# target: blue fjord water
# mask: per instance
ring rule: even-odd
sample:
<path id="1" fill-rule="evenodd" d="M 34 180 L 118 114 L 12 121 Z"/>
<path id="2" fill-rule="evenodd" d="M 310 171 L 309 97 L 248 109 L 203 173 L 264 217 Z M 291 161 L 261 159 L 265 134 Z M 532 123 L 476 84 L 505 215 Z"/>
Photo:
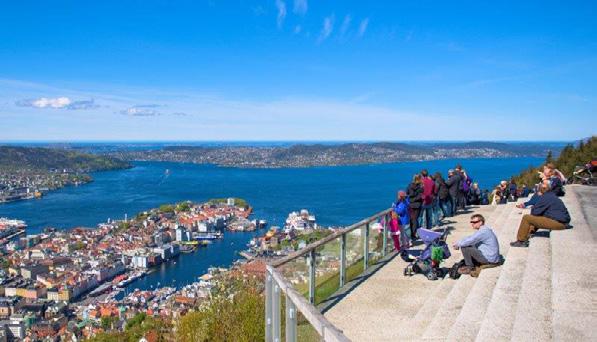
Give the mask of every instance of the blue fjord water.
<path id="1" fill-rule="evenodd" d="M 328 226 L 349 225 L 388 207 L 395 198 L 396 191 L 405 187 L 412 175 L 426 167 L 430 172 L 441 171 L 444 175 L 459 162 L 483 189 L 489 189 L 501 180 L 506 179 L 531 165 L 535 166 L 543 162 L 542 158 L 505 158 L 501 159 L 458 159 L 374 165 L 332 167 L 265 169 L 242 169 L 182 163 L 148 162 L 136 162 L 133 169 L 101 172 L 93 174 L 94 182 L 83 186 L 64 188 L 47 194 L 43 199 L 23 201 L 0 205 L 0 216 L 26 220 L 29 226 L 28 233 L 33 235 L 46 227 L 65 229 L 78 226 L 93 227 L 109 218 L 122 219 L 126 213 L 131 217 L 137 213 L 163 204 L 189 200 L 200 202 L 211 198 L 238 197 L 246 199 L 254 208 L 254 218 L 266 219 L 272 225 L 282 225 L 288 213 L 305 208 L 314 213 L 319 223 Z M 148 289 L 160 285 L 181 286 L 194 281 L 211 266 L 228 266 L 239 257 L 237 252 L 245 248 L 246 243 L 253 237 L 264 232 L 251 232 L 234 233 L 226 232 L 224 238 L 191 254 L 184 254 L 175 260 L 161 266 L 154 272 L 130 285 L 130 288 Z"/>

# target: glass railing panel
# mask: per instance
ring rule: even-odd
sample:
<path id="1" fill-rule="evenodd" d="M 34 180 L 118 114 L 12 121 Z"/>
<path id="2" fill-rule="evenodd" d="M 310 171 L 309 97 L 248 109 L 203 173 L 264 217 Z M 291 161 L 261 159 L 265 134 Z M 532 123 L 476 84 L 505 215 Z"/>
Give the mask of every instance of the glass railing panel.
<path id="1" fill-rule="evenodd" d="M 297 336 L 297 341 L 314 342 L 318 342 L 322 341 L 322 337 L 318 333 L 316 330 L 304 316 L 299 312 L 297 316 L 297 330 L 296 328 Z"/>
<path id="2" fill-rule="evenodd" d="M 327 299 L 335 292 L 339 289 L 340 279 L 340 242 L 341 238 L 337 238 L 316 249 L 316 256 L 315 271 L 316 275 L 315 298 L 315 305 L 319 304 Z"/>
<path id="3" fill-rule="evenodd" d="M 372 221 L 369 225 L 369 237 L 368 241 L 369 245 L 369 257 L 368 261 L 370 266 L 374 264 L 382 257 L 383 247 L 383 235 L 385 231 L 384 226 L 385 220 L 379 220 Z"/>
<path id="4" fill-rule="evenodd" d="M 364 246 L 363 242 L 365 237 L 365 230 L 367 226 L 363 225 L 346 234 L 346 281 L 348 282 L 358 277 L 363 271 L 363 260 Z"/>
<path id="5" fill-rule="evenodd" d="M 288 282 L 300 293 L 308 299 L 309 293 L 309 277 L 308 254 L 305 255 L 292 260 L 277 268 L 277 269 Z"/>

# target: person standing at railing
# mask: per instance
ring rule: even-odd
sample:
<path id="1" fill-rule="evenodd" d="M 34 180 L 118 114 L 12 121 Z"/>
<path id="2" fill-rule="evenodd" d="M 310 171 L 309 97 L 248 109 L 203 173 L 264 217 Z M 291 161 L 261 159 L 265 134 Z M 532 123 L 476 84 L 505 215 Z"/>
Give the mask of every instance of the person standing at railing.
<path id="1" fill-rule="evenodd" d="M 421 172 L 421 180 L 423 188 L 422 201 L 422 215 L 425 221 L 425 226 L 428 230 L 432 228 L 433 220 L 433 205 L 435 190 L 435 183 L 433 179 L 429 175 L 427 170 L 423 169 Z"/>
<path id="2" fill-rule="evenodd" d="M 400 238 L 400 227 L 398 214 L 393 210 L 391 213 L 391 215 L 389 223 L 389 230 L 394 244 L 395 250 L 399 252 L 401 251 Z"/>
<path id="3" fill-rule="evenodd" d="M 417 237 L 417 230 L 419 227 L 419 222 L 418 222 L 423 202 L 423 188 L 420 174 L 413 175 L 413 180 L 409 185 L 407 190 L 407 194 L 409 198 L 410 206 L 410 224 L 411 238 L 414 239 Z"/>
<path id="4" fill-rule="evenodd" d="M 439 203 L 439 207 L 442 213 L 443 217 L 448 217 L 452 216 L 451 213 L 451 206 L 449 200 L 449 195 L 448 188 L 440 172 L 436 172 L 434 176 L 435 183 L 436 185 L 437 199 Z"/>
<path id="5" fill-rule="evenodd" d="M 405 192 L 401 190 L 398 192 L 397 201 L 393 205 L 394 212 L 398 215 L 399 220 L 400 238 L 401 246 L 403 250 L 411 246 L 410 239 L 408 235 L 410 220 L 409 212 L 410 210 L 410 205 L 409 200 Z"/>
<path id="6" fill-rule="evenodd" d="M 457 201 L 458 195 L 461 179 L 460 174 L 455 172 L 452 168 L 448 172 L 448 178 L 446 184 L 448 188 L 450 205 L 451 207 L 451 216 L 456 215 L 457 211 Z"/>

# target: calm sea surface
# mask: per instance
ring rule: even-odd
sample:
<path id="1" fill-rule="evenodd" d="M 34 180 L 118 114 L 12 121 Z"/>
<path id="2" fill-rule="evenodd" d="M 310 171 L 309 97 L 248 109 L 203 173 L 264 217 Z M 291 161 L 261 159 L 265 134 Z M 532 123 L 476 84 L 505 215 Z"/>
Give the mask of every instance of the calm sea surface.
<path id="1" fill-rule="evenodd" d="M 80 187 L 69 187 L 47 194 L 43 199 L 23 201 L 0 205 L 0 216 L 25 220 L 29 224 L 28 234 L 39 233 L 44 227 L 54 227 L 64 229 L 80 226 L 91 227 L 110 218 L 122 219 L 126 213 L 131 217 L 137 213 L 167 203 L 172 203 L 184 200 L 205 201 L 211 198 L 238 197 L 246 199 L 254 208 L 253 218 L 266 219 L 270 225 L 282 225 L 288 213 L 305 208 L 314 213 L 320 225 L 348 225 L 388 207 L 395 198 L 396 191 L 405 187 L 412 175 L 426 167 L 430 172 L 440 171 L 444 175 L 459 162 L 483 189 L 488 188 L 531 165 L 536 166 L 542 162 L 543 158 L 506 158 L 502 159 L 469 159 L 359 166 L 271 169 L 241 169 L 181 163 L 138 162 L 133 169 L 94 173 L 94 182 Z M 183 254 L 177 259 L 161 266 L 153 273 L 131 284 L 130 288 L 148 289 L 160 285 L 181 286 L 194 281 L 211 266 L 228 266 L 239 257 L 237 252 L 245 248 L 246 243 L 254 236 L 264 232 L 244 233 L 227 233 L 224 238 L 191 254 Z M 166 177 L 165 169 L 170 171 Z"/>

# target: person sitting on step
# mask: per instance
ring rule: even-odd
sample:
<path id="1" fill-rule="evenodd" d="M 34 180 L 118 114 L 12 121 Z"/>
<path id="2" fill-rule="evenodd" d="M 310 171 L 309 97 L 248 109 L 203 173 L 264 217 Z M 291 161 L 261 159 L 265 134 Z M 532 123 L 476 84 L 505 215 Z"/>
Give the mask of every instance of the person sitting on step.
<path id="1" fill-rule="evenodd" d="M 523 216 L 517 232 L 517 240 L 509 244 L 513 247 L 528 247 L 530 234 L 535 232 L 537 229 L 560 230 L 565 229 L 567 225 L 571 220 L 568 210 L 561 199 L 557 197 L 548 184 L 542 184 L 539 189 L 540 194 L 537 201 L 531 210 L 531 213 Z"/>
<path id="2" fill-rule="evenodd" d="M 498 240 L 491 227 L 485 224 L 485 218 L 479 214 L 475 214 L 471 216 L 470 224 L 477 232 L 456 242 L 453 246 L 456 250 L 461 249 L 465 263 L 465 265 L 458 270 L 460 274 L 468 274 L 477 266 L 488 264 L 497 264 L 501 260 Z"/>

